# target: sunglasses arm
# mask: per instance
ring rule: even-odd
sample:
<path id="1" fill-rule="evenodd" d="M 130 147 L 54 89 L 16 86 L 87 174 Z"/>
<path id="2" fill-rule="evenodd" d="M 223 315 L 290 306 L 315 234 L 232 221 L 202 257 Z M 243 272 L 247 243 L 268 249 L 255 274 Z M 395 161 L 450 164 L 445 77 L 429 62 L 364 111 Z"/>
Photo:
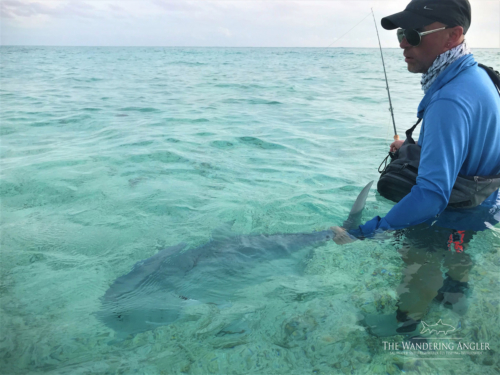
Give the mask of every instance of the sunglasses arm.
<path id="1" fill-rule="evenodd" d="M 420 36 L 422 36 L 430 34 L 436 32 L 446 29 L 446 27 L 442 27 L 442 28 L 431 30 L 429 31 L 419 32 Z"/>

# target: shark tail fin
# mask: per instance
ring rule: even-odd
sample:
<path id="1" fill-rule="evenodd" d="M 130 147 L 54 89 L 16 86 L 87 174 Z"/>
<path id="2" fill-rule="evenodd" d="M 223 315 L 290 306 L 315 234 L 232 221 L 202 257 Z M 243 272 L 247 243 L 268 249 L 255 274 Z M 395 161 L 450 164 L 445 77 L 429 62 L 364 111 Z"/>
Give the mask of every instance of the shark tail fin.
<path id="1" fill-rule="evenodd" d="M 371 181 L 365 186 L 358 196 L 351 210 L 347 219 L 343 224 L 342 227 L 347 230 L 355 229 L 360 225 L 362 212 L 365 206 L 366 200 L 369 193 L 371 187 L 374 181 Z"/>

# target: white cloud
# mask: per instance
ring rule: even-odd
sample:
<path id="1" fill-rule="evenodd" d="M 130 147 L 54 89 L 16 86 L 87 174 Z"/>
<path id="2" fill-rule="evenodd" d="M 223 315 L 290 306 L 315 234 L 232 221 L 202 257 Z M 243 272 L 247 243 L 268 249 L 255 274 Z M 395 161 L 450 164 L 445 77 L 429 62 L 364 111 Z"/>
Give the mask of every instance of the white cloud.
<path id="1" fill-rule="evenodd" d="M 94 6 L 88 3 L 83 1 L 49 2 L 26 1 L 16 0 L 4 0 L 1 4 L 2 17 L 12 18 L 17 19 L 33 17 L 44 15 L 56 18 L 64 18 L 69 16 L 92 17 L 96 15 Z"/>
<path id="2" fill-rule="evenodd" d="M 2 44 L 91 45 L 221 46 L 291 46 L 326 47 L 361 20 L 373 6 L 378 22 L 382 17 L 402 10 L 406 3 L 399 0 L 376 1 L 372 0 L 319 1 L 315 0 L 218 0 L 6 0 L 2 0 L 0 7 L 2 22 Z M 500 1 L 472 0 L 473 20 L 467 39 L 472 47 L 500 47 Z M 333 46 L 372 47 L 378 46 L 372 18 L 368 17 L 357 27 L 337 42 Z M 394 33 L 383 30 L 378 26 L 384 47 L 398 47 Z"/>
<path id="3" fill-rule="evenodd" d="M 232 35 L 231 31 L 228 29 L 223 27 L 219 27 L 218 30 L 219 32 L 227 37 L 231 37 Z"/>

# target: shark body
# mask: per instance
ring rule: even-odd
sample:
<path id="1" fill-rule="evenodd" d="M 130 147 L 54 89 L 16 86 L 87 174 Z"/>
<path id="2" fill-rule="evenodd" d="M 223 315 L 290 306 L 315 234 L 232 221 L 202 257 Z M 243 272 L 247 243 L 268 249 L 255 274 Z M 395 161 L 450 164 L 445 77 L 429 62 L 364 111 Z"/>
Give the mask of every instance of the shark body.
<path id="1" fill-rule="evenodd" d="M 163 249 L 151 257 L 137 263 L 129 273 L 118 278 L 114 281 L 101 299 L 103 309 L 95 314 L 103 322 L 122 336 L 148 331 L 162 325 L 167 325 L 178 319 L 184 307 L 194 303 L 226 304 L 233 299 L 241 288 L 261 282 L 274 275 L 276 271 L 275 262 L 288 262 L 286 269 L 297 271 L 300 265 L 301 249 L 308 250 L 332 240 L 335 234 L 330 230 L 308 233 L 238 236 L 230 233 L 228 225 L 214 233 L 211 241 L 196 248 L 183 251 L 187 245 L 183 243 Z M 343 227 L 348 230 L 358 225 L 373 180 L 359 194 Z"/>

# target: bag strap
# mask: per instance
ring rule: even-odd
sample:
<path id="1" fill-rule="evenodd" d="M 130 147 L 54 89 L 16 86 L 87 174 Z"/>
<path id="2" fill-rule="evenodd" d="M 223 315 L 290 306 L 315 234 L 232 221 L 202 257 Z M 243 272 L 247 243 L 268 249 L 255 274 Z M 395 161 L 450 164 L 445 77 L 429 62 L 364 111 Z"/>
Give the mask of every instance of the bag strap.
<path id="1" fill-rule="evenodd" d="M 500 73 L 492 68 L 493 67 L 488 67 L 480 63 L 478 63 L 478 67 L 479 66 L 486 71 L 488 75 L 493 82 L 496 87 L 498 91 L 500 95 Z M 422 120 L 422 118 L 419 118 L 419 119 L 411 128 L 406 131 L 406 138 L 407 136 L 405 143 L 411 144 L 415 144 L 415 142 L 413 138 L 412 139 L 412 134 L 415 129 Z"/>
<path id="2" fill-rule="evenodd" d="M 485 70 L 490 78 L 492 80 L 496 87 L 498 92 L 499 92 L 500 95 L 500 73 L 492 68 L 493 67 L 488 67 L 480 63 L 478 63 L 478 66 Z"/>
<path id="3" fill-rule="evenodd" d="M 412 137 L 412 134 L 415 129 L 422 120 L 422 118 L 419 118 L 417 122 L 409 129 L 405 132 L 406 134 L 406 141 L 404 142 L 407 142 L 411 144 L 415 144 L 415 142 Z"/>

